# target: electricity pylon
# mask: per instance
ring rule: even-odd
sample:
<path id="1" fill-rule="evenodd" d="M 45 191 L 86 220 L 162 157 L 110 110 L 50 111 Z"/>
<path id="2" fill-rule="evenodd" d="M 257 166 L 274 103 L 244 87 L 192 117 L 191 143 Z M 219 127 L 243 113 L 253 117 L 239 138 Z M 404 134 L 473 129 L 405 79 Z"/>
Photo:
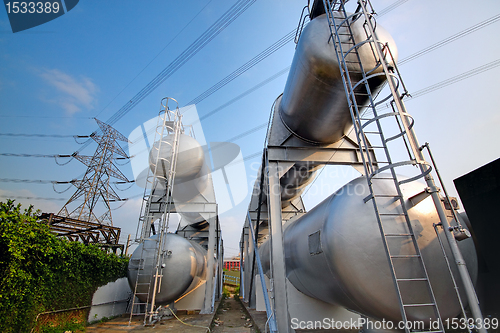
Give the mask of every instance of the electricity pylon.
<path id="1" fill-rule="evenodd" d="M 130 182 L 127 178 L 116 166 L 113 161 L 118 156 L 126 159 L 130 158 L 121 147 L 117 141 L 129 142 L 129 140 L 109 125 L 94 118 L 103 134 L 97 135 L 95 132 L 89 136 L 98 144 L 98 146 L 93 156 L 85 156 L 74 154 L 73 157 L 88 166 L 82 180 L 73 181 L 72 184 L 78 188 L 75 192 L 58 213 L 59 216 L 69 217 L 83 221 L 90 222 L 96 222 L 102 224 L 113 225 L 110 204 L 110 202 L 123 201 L 110 186 L 110 178 L 113 177 L 125 182 Z M 97 217 L 94 211 L 96 205 L 100 200 L 104 203 L 106 210 L 101 216 Z M 83 202 L 76 208 L 71 211 L 68 207 L 71 203 L 83 196 Z"/>

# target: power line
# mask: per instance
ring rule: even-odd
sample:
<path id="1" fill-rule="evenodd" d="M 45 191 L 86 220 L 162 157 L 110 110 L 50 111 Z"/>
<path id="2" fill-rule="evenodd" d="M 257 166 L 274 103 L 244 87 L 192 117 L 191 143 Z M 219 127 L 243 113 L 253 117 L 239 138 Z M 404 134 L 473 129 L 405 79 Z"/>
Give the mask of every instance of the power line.
<path id="1" fill-rule="evenodd" d="M 226 85 L 239 76 L 263 60 L 294 39 L 296 34 L 296 29 L 295 28 L 276 42 L 253 58 L 249 61 L 227 76 L 198 96 L 190 101 L 186 105 L 196 104 L 200 102 L 221 88 Z M 385 8 L 378 16 L 381 16 L 385 14 L 394 9 L 408 0 L 400 0 L 390 6 Z M 207 114 L 205 117 L 209 116 Z"/>
<path id="2" fill-rule="evenodd" d="M 105 123 L 112 125 L 120 119 L 132 109 L 153 91 L 173 74 L 203 48 L 252 5 L 257 0 L 240 0 L 228 10 L 198 38 L 178 56 L 163 70 L 131 99 L 108 119 Z M 90 144 L 90 139 L 77 151 L 77 154 Z"/>
<path id="3" fill-rule="evenodd" d="M 412 100 L 431 92 L 445 87 L 479 74 L 500 66 L 500 59 L 499 59 L 473 69 L 443 81 L 419 90 L 412 94 L 412 97 L 406 100 Z M 265 84 L 264 82 L 268 81 L 270 82 L 272 78 L 283 74 L 282 72 L 286 72 L 290 68 L 286 68 L 267 79 L 263 81 L 253 88 L 242 94 L 236 98 L 199 119 L 202 119 L 212 115 L 228 105 L 234 103 L 235 100 L 240 98 L 261 86 Z M 71 155 L 54 155 L 32 154 L 1 153 L 0 153 L 0 156 L 21 157 L 48 157 L 52 158 L 65 157 L 71 157 Z M 251 134 L 267 126 L 267 122 L 261 124 L 256 127 L 228 140 L 230 142 Z M 389 106 L 381 106 L 379 109 L 387 108 Z M 252 158 L 258 155 L 253 154 L 251 157 Z M 116 158 L 120 160 L 124 158 Z M 246 157 L 250 159 L 250 156 Z"/>
<path id="4" fill-rule="evenodd" d="M 410 97 L 405 98 L 405 102 L 411 101 L 417 98 L 429 93 L 440 89 L 474 76 L 495 68 L 500 66 L 500 59 L 491 62 L 455 76 L 419 90 L 413 93 L 411 93 Z M 388 103 L 383 106 L 377 107 L 377 110 L 381 110 L 389 108 L 390 106 Z M 368 113 L 373 112 L 371 109 Z"/>
<path id="5" fill-rule="evenodd" d="M 500 14 L 499 14 L 459 32 L 434 44 L 398 61 L 398 65 L 402 65 L 423 55 L 435 50 L 456 40 L 472 33 L 494 23 L 500 20 Z"/>
<path id="6" fill-rule="evenodd" d="M 257 0 L 240 0 L 227 11 L 208 29 L 199 37 L 173 61 L 145 87 L 111 117 L 105 122 L 112 125 L 122 117 L 134 107 L 174 73 L 211 41 L 230 24 L 253 4 Z"/>
<path id="7" fill-rule="evenodd" d="M 61 201 L 65 201 L 68 199 L 64 198 L 54 198 L 46 197 L 26 196 L 18 196 L 4 195 L 0 195 L 0 197 L 8 198 L 13 199 L 23 199 L 38 200 Z M 119 202 L 126 201 L 132 198 L 133 197 L 129 198 L 126 198 L 118 200 L 109 200 L 109 202 Z M 83 199 L 77 199 L 77 201 L 83 201 Z"/>
<path id="8" fill-rule="evenodd" d="M 453 77 L 435 84 L 419 90 L 412 94 L 410 98 L 405 99 L 406 101 L 410 101 L 417 98 L 429 93 L 453 84 L 487 71 L 500 66 L 500 59 L 496 60 Z M 266 122 L 249 131 L 245 132 L 245 136 L 249 135 L 265 126 L 267 126 L 267 122 Z M 262 155 L 262 151 L 259 151 L 243 158 L 245 161 Z M 378 110 L 389 108 L 391 106 L 387 105 L 378 107 Z"/>
<path id="9" fill-rule="evenodd" d="M 211 116 L 244 97 L 274 80 L 284 74 L 288 73 L 289 70 L 291 66 L 288 66 L 263 81 L 262 81 L 253 87 L 224 104 L 213 110 L 204 115 L 205 116 L 200 117 L 200 121 L 205 119 Z"/>
<path id="10" fill-rule="evenodd" d="M 458 82 L 500 66 L 500 59 L 496 60 L 453 77 L 430 86 L 419 90 L 412 94 L 412 97 L 408 100 L 413 100 L 426 94 L 445 87 Z M 14 182 L 37 183 L 54 183 L 58 184 L 71 183 L 69 182 L 63 182 L 43 180 L 34 180 L 10 179 L 2 178 L 0 182 Z M 227 142 L 231 142 L 253 133 L 266 127 L 269 124 L 266 122 L 255 127 L 239 135 L 227 140 Z M 39 200 L 66 200 L 61 198 L 26 197 L 16 197 L 0 195 L 0 197 L 4 197 Z M 260 156 L 263 152 L 259 151 L 243 157 L 243 161 L 247 161 Z M 57 155 L 43 155 L 31 154 L 36 157 L 52 157 Z M 29 154 L 0 154 L 0 155 L 5 156 L 19 155 L 28 156 Z M 388 108 L 388 105 L 380 107 L 380 109 Z M 128 200 L 127 198 L 122 200 Z"/>
<path id="11" fill-rule="evenodd" d="M 127 113 L 153 90 L 162 83 L 178 69 L 224 29 L 251 5 L 257 0 L 250 0 L 246 6 L 238 9 L 244 8 L 240 12 L 236 12 L 216 33 L 210 36 L 212 32 L 208 33 L 209 37 L 207 38 L 204 36 L 207 31 L 194 42 L 152 81 L 131 100 L 105 122 L 112 125 Z M 215 92 L 258 63 L 293 39 L 295 35 L 295 30 L 293 30 L 283 37 L 277 42 L 232 73 L 187 104 L 197 103 Z M 208 31 L 210 31 L 214 25 L 218 25 L 218 23 L 223 17 L 225 21 L 227 14 L 240 4 L 238 2 L 226 12 Z M 88 141 L 77 151 L 79 152 L 88 146 Z M 201 40 L 204 43 L 200 46 L 196 45 L 192 46 Z M 189 52 L 191 48 L 196 50 L 191 56 Z M 385 10 L 385 13 L 397 7 L 398 6 Z M 173 69 L 171 72 L 170 67 L 174 64 Z"/>
<path id="12" fill-rule="evenodd" d="M 54 198 L 48 197 L 28 196 L 22 196 L 4 195 L 0 195 L 0 197 L 12 199 L 21 199 L 38 200 L 59 201 L 65 201 L 68 199 L 64 198 Z M 134 195 L 127 198 L 122 199 L 118 200 L 108 200 L 111 202 L 121 202 L 136 198 L 141 197 L 143 196 L 142 192 L 141 194 Z M 78 201 L 82 201 L 84 199 L 75 199 Z"/>
<path id="13" fill-rule="evenodd" d="M 219 89 L 230 82 L 260 61 L 290 41 L 290 34 L 295 31 L 293 30 L 282 38 L 229 75 L 188 103 L 187 104 L 197 103 L 206 98 Z M 403 65 L 419 57 L 443 46 L 469 34 L 477 31 L 500 20 L 500 13 L 494 16 L 432 45 L 398 61 L 398 65 Z M 200 118 L 200 120 L 206 119 L 226 107 L 251 93 L 280 76 L 288 72 L 290 65 L 274 75 L 256 85 L 252 88 L 243 93 L 221 106 L 209 112 Z M 48 137 L 71 137 L 86 138 L 90 136 L 84 136 L 29 134 L 0 133 L 1 136 Z M 409 0 L 400 0 L 380 12 L 384 14 Z M 379 13 L 379 16 L 384 15 Z"/>
<path id="14" fill-rule="evenodd" d="M 500 66 L 500 59 L 496 60 L 458 75 L 435 84 L 419 90 L 410 95 L 413 97 L 406 99 L 408 100 L 412 100 L 434 91 L 445 87 L 458 82 Z M 261 124 L 254 128 L 232 139 L 232 140 L 239 139 L 243 137 L 251 134 L 267 126 L 267 122 Z M 259 156 L 260 152 L 248 156 L 244 158 L 244 160 L 252 158 Z M 388 105 L 378 108 L 383 109 L 390 107 Z"/>
<path id="15" fill-rule="evenodd" d="M 239 139 L 249 135 L 255 132 L 265 128 L 267 127 L 267 122 L 262 124 L 261 124 L 251 129 L 236 136 L 225 141 L 226 142 L 233 142 Z"/>
<path id="16" fill-rule="evenodd" d="M 274 74 L 270 77 L 259 83 L 243 93 L 234 98 L 228 102 L 224 104 L 209 112 L 203 116 L 199 118 L 199 122 L 211 116 L 225 108 L 241 99 L 250 94 L 256 90 L 262 87 L 288 72 L 291 66 L 285 68 Z M 153 128 L 147 131 L 146 134 L 150 134 L 156 130 Z M 137 143 L 138 142 L 133 142 L 135 143 L 129 144 L 129 147 Z M 225 142 L 231 142 L 230 140 Z M 140 151 L 142 152 L 146 150 Z"/>
<path id="17" fill-rule="evenodd" d="M 16 133 L 0 133 L 0 136 L 13 137 L 27 137 L 48 138 L 90 138 L 90 136 L 88 135 L 83 135 L 85 136 L 79 135 L 68 135 L 48 134 L 36 134 Z"/>
<path id="18" fill-rule="evenodd" d="M 45 154 L 31 154 L 11 153 L 0 153 L 0 156 L 11 157 L 27 157 L 32 158 L 30 157 L 41 158 L 71 158 L 75 156 L 73 155 L 57 155 L 51 154 L 53 155 Z M 126 160 L 130 158 L 121 157 L 118 157 L 114 159 L 117 160 Z"/>
<path id="19" fill-rule="evenodd" d="M 256 157 L 261 157 L 262 155 L 262 151 L 261 151 L 254 153 L 243 158 L 243 162 L 244 161 L 250 160 Z"/>
<path id="20" fill-rule="evenodd" d="M 79 182 L 79 180 L 75 179 L 68 181 L 45 180 L 41 180 L 33 179 L 35 180 L 25 179 L 18 179 L 4 178 L 0 178 L 0 182 L 22 183 L 28 183 L 49 184 L 71 184 Z M 132 183 L 136 181 L 129 181 L 127 182 L 123 181 L 117 181 L 113 182 L 109 182 L 112 184 L 121 184 Z"/>
<path id="21" fill-rule="evenodd" d="M 0 197 L 12 199 L 21 199 L 40 200 L 59 201 L 63 201 L 68 200 L 65 198 L 56 198 L 44 197 L 26 196 L 18 196 L 4 195 L 0 195 Z"/>
<path id="22" fill-rule="evenodd" d="M 73 181 L 63 182 L 54 181 L 46 180 L 34 180 L 20 179 L 16 179 L 0 178 L 0 182 L 4 182 L 21 183 L 29 183 L 48 184 L 52 183 L 55 184 L 57 183 L 64 184 L 62 183 L 66 184 L 70 183 Z"/>
<path id="23" fill-rule="evenodd" d="M 28 154 L 10 153 L 0 153 L 0 156 L 15 157 L 28 157 L 47 158 L 68 157 L 71 157 L 71 155 L 55 155 L 37 154 Z"/>
<path id="24" fill-rule="evenodd" d="M 411 95 L 411 99 L 415 99 L 428 93 L 445 87 L 458 82 L 479 74 L 500 66 L 500 59 L 495 60 L 489 63 L 473 69 L 453 77 L 430 86 L 417 91 Z"/>
<path id="25" fill-rule="evenodd" d="M 218 82 L 201 94 L 186 104 L 187 105 L 196 104 L 200 102 L 214 93 L 229 83 L 233 80 L 241 75 L 278 50 L 285 45 L 292 41 L 295 37 L 296 29 L 295 28 L 276 42 L 270 46 L 246 63 Z"/>
<path id="26" fill-rule="evenodd" d="M 181 30 L 170 40 L 154 58 L 135 76 L 117 95 L 94 117 L 96 118 L 124 91 L 127 87 L 129 87 L 132 82 L 135 81 L 140 74 L 143 73 L 146 68 L 157 58 L 186 28 L 195 20 L 212 1 L 213 0 L 210 0 Z"/>
<path id="27" fill-rule="evenodd" d="M 1 118 L 19 118 L 48 119 L 66 119 L 64 118 L 71 119 L 93 119 L 93 117 L 75 116 L 49 116 L 29 115 L 22 115 L 16 114 L 14 115 L 11 114 L 7 115 L 0 115 Z"/>
<path id="28" fill-rule="evenodd" d="M 398 7 L 404 3 L 408 1 L 409 0 L 400 0 L 384 8 L 379 12 L 377 13 L 378 15 L 376 16 L 380 17 L 384 15 Z"/>
<path id="29" fill-rule="evenodd" d="M 399 63 L 400 65 L 405 64 L 417 58 L 422 55 L 430 52 L 440 47 L 478 30 L 487 26 L 500 20 L 500 13 L 492 17 L 458 33 L 415 53 L 403 59 Z M 441 88 L 453 83 L 496 67 L 495 62 L 482 66 L 431 86 L 427 87 L 412 94 L 413 98 Z M 290 65 L 280 71 L 224 104 L 209 112 L 200 118 L 200 121 L 205 119 L 213 115 L 232 104 L 274 80 L 289 71 Z M 0 156 L 23 157 L 48 157 L 52 158 L 67 157 L 71 157 L 71 155 L 54 155 L 32 154 L 22 154 L 0 153 Z M 38 136 L 42 137 L 51 135 L 23 134 L 2 133 L 5 136 Z M 264 51 L 252 59 L 258 59 L 260 55 L 266 54 Z M 251 129 L 248 134 L 238 136 L 242 137 L 255 132 Z M 277 43 L 265 50 L 271 50 L 274 45 L 278 45 L 278 41 Z M 239 68 L 243 68 L 252 61 L 250 61 Z M 230 75 L 219 82 L 229 79 Z M 290 34 L 286 34 L 281 40 L 283 40 Z M 84 138 L 89 136 L 76 136 Z M 266 124 L 262 124 L 258 127 L 263 126 Z M 58 136 L 54 135 L 54 137 L 64 137 Z"/>

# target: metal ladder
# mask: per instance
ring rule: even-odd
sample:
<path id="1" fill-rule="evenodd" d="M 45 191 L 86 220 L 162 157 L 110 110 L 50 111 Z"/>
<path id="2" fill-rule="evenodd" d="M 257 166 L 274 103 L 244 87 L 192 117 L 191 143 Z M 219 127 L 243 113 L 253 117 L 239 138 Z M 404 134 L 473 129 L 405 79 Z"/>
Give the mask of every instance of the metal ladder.
<path id="1" fill-rule="evenodd" d="M 419 152 L 416 140 L 412 133 L 413 120 L 407 112 L 398 108 L 398 104 L 407 93 L 400 95 L 397 89 L 391 89 L 391 94 L 377 103 L 369 85 L 369 80 L 378 76 L 385 77 L 391 81 L 393 76 L 400 84 L 402 82 L 388 45 L 381 45 L 374 33 L 376 27 L 372 14 L 368 12 L 367 7 L 371 6 L 367 0 L 359 0 L 355 14 L 347 14 L 343 0 L 323 1 L 328 19 L 331 34 L 330 41 L 334 45 L 358 144 L 370 193 L 364 200 L 365 203 L 372 201 L 394 284 L 406 332 L 411 332 L 408 324 L 408 313 L 417 308 L 432 313 L 439 324 L 439 328 L 428 332 L 444 332 L 442 320 L 426 268 L 411 222 L 402 192 L 401 185 L 426 176 L 431 172 L 431 168 Z M 407 160 L 395 162 L 391 157 L 388 144 L 401 139 L 409 155 Z M 418 166 L 417 176 L 406 179 L 398 179 L 395 168 L 409 165 Z M 359 52 L 361 47 L 370 49 L 376 62 L 374 68 L 364 69 Z M 386 137 L 382 128 L 382 122 L 390 118 L 395 119 L 400 132 L 390 137 Z M 351 26 L 355 22 L 362 23 L 366 34 L 366 40 L 355 42 Z M 390 248 L 391 241 L 406 239 L 409 245 L 406 249 L 406 253 L 398 253 Z M 412 286 L 421 286 L 425 284 L 428 294 L 418 296 L 411 293 Z M 380 114 L 376 107 L 389 100 L 393 110 Z M 395 220 L 405 221 L 406 230 L 394 230 Z M 386 159 L 374 161 L 370 151 L 379 151 Z M 359 98 L 368 99 L 369 103 L 363 116 L 361 110 L 365 107 L 358 104 Z M 379 186 L 392 188 L 393 193 L 379 192 Z M 413 275 L 405 274 L 399 269 L 403 263 Z M 389 203 L 396 207 L 389 212 L 385 208 Z M 369 144 L 373 139 L 378 145 Z M 389 172 L 381 174 L 384 170 Z"/>
<path id="2" fill-rule="evenodd" d="M 146 183 L 136 237 L 136 241 L 142 245 L 141 252 L 133 294 L 129 324 L 131 323 L 133 315 L 144 315 L 144 325 L 153 323 L 156 312 L 155 305 L 157 292 L 159 292 L 163 275 L 163 261 L 165 254 L 163 249 L 167 234 L 172 206 L 172 197 L 176 168 L 180 135 L 182 131 L 181 116 L 178 106 L 173 111 L 169 109 L 168 102 L 172 100 L 177 103 L 175 99 L 165 97 L 162 101 L 162 107 L 157 122 L 154 143 L 158 142 L 158 146 L 150 148 L 156 155 L 156 163 L 153 169 L 149 168 Z M 147 242 L 155 242 L 155 253 L 152 261 L 154 265 L 154 272 L 144 271 L 146 265 L 145 250 L 146 241 L 150 236 L 153 223 L 159 217 L 159 234 Z M 171 145 L 170 159 L 160 157 L 160 152 L 164 144 Z M 172 143 L 163 141 L 165 133 L 173 135 Z M 166 174 L 162 175 L 156 174 L 160 163 Z M 137 296 L 146 296 L 146 302 L 136 302 Z M 135 312 L 135 306 L 139 306 L 138 312 Z M 154 210 L 153 205 L 160 205 Z M 140 312 L 143 307 L 145 312 Z M 159 187 L 161 184 L 164 188 Z"/>

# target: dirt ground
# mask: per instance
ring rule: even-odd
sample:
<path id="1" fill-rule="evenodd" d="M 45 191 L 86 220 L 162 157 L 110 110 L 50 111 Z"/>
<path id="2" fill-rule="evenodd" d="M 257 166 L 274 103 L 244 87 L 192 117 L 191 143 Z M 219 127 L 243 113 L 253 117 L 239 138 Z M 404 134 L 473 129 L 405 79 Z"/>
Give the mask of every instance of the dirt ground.
<path id="1" fill-rule="evenodd" d="M 224 299 L 219 307 L 214 320 L 214 325 L 212 331 L 214 333 L 227 333 L 231 332 L 240 333 L 255 333 L 260 331 L 255 326 L 251 319 L 243 308 L 240 302 L 234 299 L 234 297 L 229 297 Z"/>
<path id="2" fill-rule="evenodd" d="M 216 306 L 217 310 L 215 314 L 206 315 L 178 313 L 179 320 L 172 318 L 162 320 L 151 327 L 147 327 L 143 326 L 143 318 L 134 318 L 133 322 L 129 325 L 128 320 L 128 316 L 116 318 L 106 322 L 90 325 L 86 329 L 86 333 L 114 333 L 137 332 L 172 332 L 195 333 L 203 333 L 208 332 L 208 327 L 212 324 L 210 332 L 215 333 L 260 333 L 259 329 L 255 326 L 255 322 L 250 317 L 247 311 L 243 308 L 242 303 L 231 296 L 224 299 Z"/>
<path id="3" fill-rule="evenodd" d="M 213 314 L 204 315 L 194 314 L 178 313 L 179 320 L 173 317 L 159 321 L 153 326 L 143 326 L 143 317 L 135 317 L 129 326 L 129 316 L 119 317 L 105 322 L 89 325 L 86 329 L 86 333 L 110 333 L 141 332 L 147 333 L 160 332 L 172 332 L 195 333 L 203 333 L 207 332 L 213 318 Z"/>

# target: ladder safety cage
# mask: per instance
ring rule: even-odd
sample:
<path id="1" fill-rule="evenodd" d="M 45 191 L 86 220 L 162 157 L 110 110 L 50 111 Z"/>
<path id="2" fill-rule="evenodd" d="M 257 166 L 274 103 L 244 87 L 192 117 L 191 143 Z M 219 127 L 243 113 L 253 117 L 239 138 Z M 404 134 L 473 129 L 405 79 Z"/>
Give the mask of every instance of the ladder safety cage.
<path id="1" fill-rule="evenodd" d="M 136 235 L 136 242 L 142 246 L 134 289 L 129 322 L 129 326 L 134 315 L 144 315 L 144 325 L 151 324 L 157 319 L 156 296 L 160 291 L 164 267 L 164 258 L 167 254 L 163 249 L 166 238 L 173 206 L 173 193 L 180 136 L 183 130 L 178 104 L 175 99 L 167 97 L 160 102 L 162 106 L 157 119 L 154 143 L 151 148 L 150 156 L 155 156 L 154 165 L 149 166 Z M 145 271 L 146 263 L 151 258 L 146 258 L 146 241 L 152 232 L 155 236 L 154 222 L 158 219 L 159 228 L 157 237 L 147 240 L 155 243 L 155 251 L 152 259 L 153 267 L 153 272 Z M 177 107 L 173 110 L 169 110 L 169 101 L 175 102 Z M 146 302 L 137 302 L 138 296 L 146 298 Z M 169 156 L 163 156 L 162 152 L 170 150 Z M 164 145 L 168 145 L 171 149 L 165 149 Z"/>
<path id="2" fill-rule="evenodd" d="M 375 13 L 368 0 L 358 0 L 356 11 L 352 15 L 346 12 L 344 0 L 322 0 L 327 17 L 330 30 L 330 41 L 334 47 L 361 157 L 370 193 L 365 199 L 365 203 L 372 201 L 398 300 L 402 318 L 406 332 L 411 332 L 408 324 L 408 313 L 413 308 L 426 308 L 433 313 L 439 324 L 439 328 L 432 332 L 445 332 L 440 313 L 408 212 L 401 188 L 402 184 L 411 182 L 421 178 L 425 179 L 429 188 L 436 188 L 431 175 L 432 167 L 425 161 L 413 130 L 414 120 L 406 111 L 402 100 L 406 96 L 410 96 L 402 80 L 389 44 L 380 42 L 376 33 Z M 375 102 L 378 97 L 370 89 L 369 80 L 380 76 L 385 78 L 391 93 Z M 411 245 L 411 253 L 391 253 L 388 239 L 395 237 L 405 237 Z M 428 301 L 413 302 L 402 292 L 424 283 L 426 285 Z M 408 159 L 394 162 L 387 143 L 398 141 L 406 148 Z M 386 119 L 394 119 L 400 132 L 389 137 L 385 136 L 382 124 Z M 411 165 L 416 166 L 416 175 L 399 180 L 395 168 Z M 374 67 L 365 69 L 360 54 L 360 47 L 366 54 L 368 46 L 375 62 Z M 406 232 L 398 233 L 390 232 L 389 223 L 395 219 L 405 220 Z M 400 276 L 395 268 L 404 260 L 413 272 L 421 272 L 416 276 Z M 352 28 L 353 23 L 361 24 L 366 36 L 366 40 L 355 40 Z M 444 213 L 438 194 L 434 191 L 433 200 L 441 221 Z M 395 193 L 377 193 L 378 182 L 390 185 Z M 382 205 L 387 202 L 397 203 L 397 213 L 386 213 Z M 387 113 L 379 113 L 377 106 L 389 102 L 391 107 Z M 370 153 L 371 149 L 378 152 L 378 156 L 384 156 L 375 161 Z M 367 104 L 359 106 L 358 101 L 363 99 L 367 100 Z M 389 175 L 378 176 L 382 171 L 388 171 Z M 480 313 L 472 311 L 475 318 L 480 318 Z M 405 91 L 402 95 L 397 91 L 400 87 Z M 465 279 L 470 279 L 467 272 Z M 377 141 L 377 145 L 370 144 Z"/>

